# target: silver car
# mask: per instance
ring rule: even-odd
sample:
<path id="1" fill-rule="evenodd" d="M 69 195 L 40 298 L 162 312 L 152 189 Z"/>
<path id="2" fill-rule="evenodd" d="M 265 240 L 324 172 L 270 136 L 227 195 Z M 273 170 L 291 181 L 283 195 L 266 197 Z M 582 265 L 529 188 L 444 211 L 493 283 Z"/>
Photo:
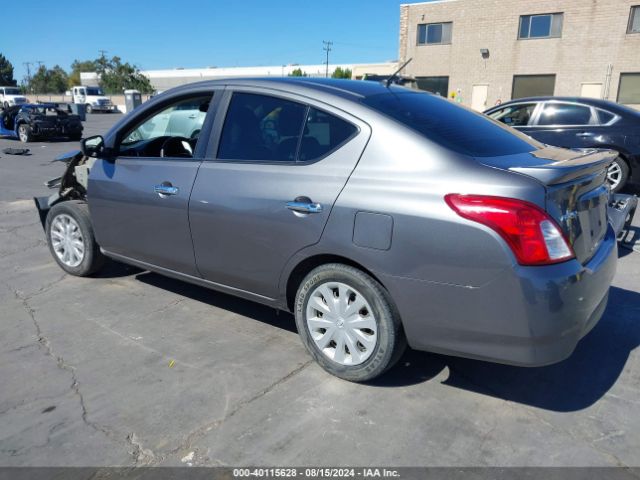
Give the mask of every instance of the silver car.
<path id="1" fill-rule="evenodd" d="M 411 348 L 525 366 L 544 365 L 564 360 L 604 313 L 617 259 L 616 234 L 633 215 L 635 197 L 609 194 L 604 172 L 616 153 L 602 150 L 575 151 L 550 147 L 440 97 L 392 85 L 344 80 L 274 78 L 213 81 L 186 85 L 160 94 L 120 120 L 106 135 L 83 140 L 83 152 L 66 155 L 67 172 L 50 185 L 58 190 L 52 197 L 36 198 L 53 259 L 67 272 L 84 277 L 98 271 L 107 257 L 294 313 L 299 334 L 310 355 L 328 372 L 350 381 L 366 381 L 383 373 L 399 359 L 408 343 Z"/>

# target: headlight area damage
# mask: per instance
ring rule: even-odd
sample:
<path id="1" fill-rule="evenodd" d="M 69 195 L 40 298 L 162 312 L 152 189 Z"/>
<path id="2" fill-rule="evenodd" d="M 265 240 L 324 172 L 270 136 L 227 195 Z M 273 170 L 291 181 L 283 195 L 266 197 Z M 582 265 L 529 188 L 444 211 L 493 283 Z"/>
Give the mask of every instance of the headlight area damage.
<path id="1" fill-rule="evenodd" d="M 66 169 L 63 175 L 49 180 L 44 184 L 49 188 L 58 191 L 50 196 L 34 197 L 35 204 L 39 213 L 40 220 L 44 228 L 48 212 L 52 206 L 63 201 L 72 200 L 82 200 L 86 199 L 88 180 L 90 169 L 97 159 L 86 156 L 79 150 L 66 153 L 54 159 L 54 162 L 64 162 L 66 165 Z"/>

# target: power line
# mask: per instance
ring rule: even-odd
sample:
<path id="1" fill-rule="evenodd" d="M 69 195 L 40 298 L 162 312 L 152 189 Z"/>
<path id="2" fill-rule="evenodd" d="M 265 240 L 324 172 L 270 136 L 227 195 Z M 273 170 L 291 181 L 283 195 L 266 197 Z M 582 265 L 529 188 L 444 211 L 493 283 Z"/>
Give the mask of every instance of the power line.
<path id="1" fill-rule="evenodd" d="M 329 53 L 332 49 L 331 48 L 334 42 L 330 41 L 324 41 L 323 39 L 323 49 L 326 53 L 326 75 L 325 75 L 328 79 L 329 61 Z"/>

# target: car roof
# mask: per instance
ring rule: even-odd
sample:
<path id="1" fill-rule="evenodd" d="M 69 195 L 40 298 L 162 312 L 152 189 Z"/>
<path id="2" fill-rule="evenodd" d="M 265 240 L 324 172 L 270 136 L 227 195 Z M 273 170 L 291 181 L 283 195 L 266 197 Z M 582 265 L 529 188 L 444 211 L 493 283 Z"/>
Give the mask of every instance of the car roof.
<path id="1" fill-rule="evenodd" d="M 54 103 L 36 103 L 38 104 L 30 103 L 19 105 L 21 107 L 37 107 L 44 108 L 58 108 L 59 106 L 58 104 Z"/>
<path id="2" fill-rule="evenodd" d="M 413 91 L 393 84 L 388 87 L 382 83 L 372 81 L 308 77 L 264 77 L 246 78 L 232 77 L 223 79 L 209 80 L 189 84 L 171 89 L 175 92 L 183 88 L 201 87 L 226 85 L 268 87 L 274 88 L 283 87 L 289 90 L 311 90 L 356 100 L 380 94 L 387 94 L 392 90 L 398 92 L 411 92 Z"/>
<path id="3" fill-rule="evenodd" d="M 587 97 L 565 96 L 535 96 L 531 97 L 526 97 L 515 99 L 503 103 L 500 105 L 508 105 L 514 103 L 539 102 L 546 101 L 552 101 L 565 102 L 580 103 L 597 107 L 609 109 L 616 109 L 621 107 L 620 105 L 612 101 Z M 501 106 L 499 105 L 495 107 Z"/>

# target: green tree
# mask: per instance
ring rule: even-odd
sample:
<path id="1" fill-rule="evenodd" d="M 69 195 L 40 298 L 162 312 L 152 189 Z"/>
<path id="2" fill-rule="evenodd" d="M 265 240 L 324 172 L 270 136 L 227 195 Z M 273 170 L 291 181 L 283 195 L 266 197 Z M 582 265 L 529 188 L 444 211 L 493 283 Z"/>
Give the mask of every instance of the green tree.
<path id="1" fill-rule="evenodd" d="M 16 86 L 17 83 L 13 76 L 14 72 L 13 66 L 9 60 L 0 53 L 0 85 L 9 86 Z"/>
<path id="2" fill-rule="evenodd" d="M 81 61 L 76 59 L 71 66 L 71 72 L 69 76 L 69 80 L 68 87 L 71 88 L 71 87 L 81 85 L 81 72 L 98 72 L 98 66 L 97 61 L 93 60 L 87 60 Z"/>
<path id="3" fill-rule="evenodd" d="M 348 69 L 342 69 L 341 67 L 337 67 L 334 71 L 331 76 L 332 78 L 345 79 L 351 79 L 352 77 L 352 70 L 347 68 Z"/>
<path id="4" fill-rule="evenodd" d="M 48 69 L 45 65 L 41 65 L 31 79 L 28 86 L 28 91 L 35 93 L 63 93 L 66 91 L 68 84 L 68 74 L 59 65 L 55 65 L 52 69 Z"/>
<path id="5" fill-rule="evenodd" d="M 289 75 L 289 76 L 294 77 L 306 77 L 308 76 L 306 72 L 302 71 L 302 69 L 300 68 L 295 68 Z"/>
<path id="6" fill-rule="evenodd" d="M 129 62 L 122 63 L 120 57 L 114 56 L 111 60 L 107 60 L 103 57 L 97 60 L 97 71 L 100 75 L 100 85 L 107 94 L 120 94 L 126 89 L 134 89 L 138 90 L 142 93 L 152 93 L 154 90 L 148 78 L 140 72 L 136 66 L 128 63 Z"/>

